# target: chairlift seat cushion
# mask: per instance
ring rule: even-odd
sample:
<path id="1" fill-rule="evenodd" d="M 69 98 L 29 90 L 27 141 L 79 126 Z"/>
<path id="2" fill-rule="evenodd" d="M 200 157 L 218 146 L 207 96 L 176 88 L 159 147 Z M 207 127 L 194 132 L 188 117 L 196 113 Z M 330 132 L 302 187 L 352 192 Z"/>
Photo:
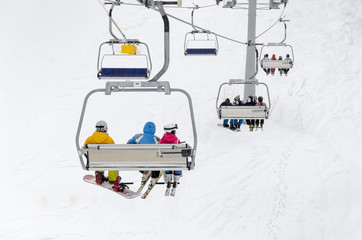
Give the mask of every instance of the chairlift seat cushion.
<path id="1" fill-rule="evenodd" d="M 99 74 L 99 78 L 124 78 L 128 77 L 133 78 L 147 78 L 148 76 L 148 69 L 146 68 L 102 68 Z"/>
<path id="2" fill-rule="evenodd" d="M 219 109 L 219 118 L 222 119 L 267 119 L 268 117 L 269 111 L 267 107 L 263 106 L 221 106 Z"/>
<path id="3" fill-rule="evenodd" d="M 262 60 L 261 63 L 261 67 L 264 68 L 277 68 L 288 69 L 293 67 L 293 63 L 288 60 Z"/>
<path id="4" fill-rule="evenodd" d="M 188 55 L 216 55 L 217 53 L 216 49 L 214 48 L 188 48 L 190 49 L 186 49 L 185 54 Z"/>
<path id="5" fill-rule="evenodd" d="M 84 148 L 87 152 L 88 166 L 88 170 L 188 170 L 191 164 L 191 157 L 193 153 L 192 148 L 186 144 L 135 144 L 137 145 L 129 144 L 89 144 Z"/>

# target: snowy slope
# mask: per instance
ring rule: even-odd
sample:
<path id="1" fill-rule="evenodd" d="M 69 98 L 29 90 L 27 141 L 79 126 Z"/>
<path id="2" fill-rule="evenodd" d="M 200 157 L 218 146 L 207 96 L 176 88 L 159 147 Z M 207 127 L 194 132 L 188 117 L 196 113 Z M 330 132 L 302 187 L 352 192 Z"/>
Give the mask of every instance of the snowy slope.
<path id="1" fill-rule="evenodd" d="M 110 192 L 85 183 L 81 179 L 87 173 L 81 169 L 75 147 L 75 136 L 83 99 L 90 90 L 104 87 L 104 81 L 96 80 L 96 59 L 99 44 L 109 39 L 107 16 L 98 1 L 21 1 L 0 2 L 0 36 L 1 95 L 0 122 L 2 129 L 0 166 L 2 170 L 0 176 L 0 239 L 176 239 L 331 240 L 356 240 L 362 238 L 362 176 L 360 140 L 362 136 L 361 119 L 361 52 L 362 22 L 360 1 L 352 0 L 291 1 L 284 13 L 289 20 L 287 42 L 293 45 L 296 61 L 288 77 L 267 77 L 260 71 L 256 78 L 268 84 L 274 106 L 271 119 L 266 122 L 264 132 L 248 132 L 245 126 L 237 133 L 217 127 L 215 103 L 218 86 L 232 78 L 244 78 L 245 46 L 220 39 L 220 53 L 218 57 L 200 58 L 183 56 L 183 35 L 192 28 L 171 19 L 171 61 L 169 69 L 162 79 L 170 82 L 172 87 L 185 89 L 192 96 L 198 133 L 198 148 L 195 171 L 185 172 L 175 198 L 165 198 L 163 187 L 155 188 L 147 200 L 137 199 L 130 201 Z M 90 101 L 82 133 L 82 140 L 91 134 L 98 118 L 109 121 L 110 135 L 119 143 L 124 143 L 135 133 L 140 132 L 145 121 L 155 121 L 158 135 L 163 136 L 162 125 L 175 121 L 180 124 L 179 138 L 192 143 L 192 132 L 185 98 L 177 95 L 167 96 L 158 94 L 134 95 L 105 97 L 100 94 Z M 154 65 L 154 74 L 163 64 L 163 49 L 162 22 L 158 13 L 141 7 L 122 6 L 115 10 L 116 20 L 128 37 L 141 39 L 149 45 Z M 220 6 L 198 10 L 195 14 L 195 24 L 242 41 L 246 39 L 247 11 L 222 9 Z M 258 34 L 271 25 L 280 15 L 281 10 L 258 11 Z M 283 38 L 283 26 L 277 25 L 273 30 L 259 38 L 258 42 L 276 42 Z M 171 9 L 167 11 L 184 19 L 190 20 L 190 10 Z M 122 177 L 139 185 L 140 173 L 126 172 Z M 184 0 L 184 5 L 191 6 L 192 0 Z M 200 5 L 215 1 L 199 0 Z"/>

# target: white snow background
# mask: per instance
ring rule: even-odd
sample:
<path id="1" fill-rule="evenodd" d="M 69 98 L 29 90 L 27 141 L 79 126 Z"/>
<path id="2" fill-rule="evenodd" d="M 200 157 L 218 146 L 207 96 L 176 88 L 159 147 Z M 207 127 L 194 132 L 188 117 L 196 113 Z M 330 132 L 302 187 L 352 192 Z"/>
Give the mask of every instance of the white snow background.
<path id="1" fill-rule="evenodd" d="M 260 70 L 257 79 L 268 84 L 274 105 L 270 120 L 265 121 L 265 131 L 249 132 L 244 124 L 238 133 L 218 127 L 215 104 L 218 87 L 231 78 L 244 78 L 246 46 L 219 38 L 220 54 L 216 57 L 185 57 L 183 53 L 184 37 L 191 27 L 171 19 L 171 61 L 168 71 L 160 80 L 170 81 L 171 87 L 189 91 L 193 101 L 198 135 L 198 146 L 195 171 L 185 171 L 175 197 L 164 197 L 164 186 L 157 186 L 145 201 L 139 198 L 130 201 L 110 191 L 83 182 L 82 176 L 89 173 L 81 168 L 75 146 L 75 137 L 84 96 L 94 88 L 104 88 L 105 82 L 96 79 L 96 63 L 99 44 L 111 38 L 108 32 L 108 17 L 97 0 L 61 1 L 0 1 L 1 137 L 0 142 L 0 239 L 62 240 L 67 239 L 234 239 L 259 240 L 362 240 L 362 160 L 361 155 L 362 85 L 361 81 L 362 29 L 361 1 L 355 0 L 290 1 L 283 15 L 289 20 L 287 42 L 293 46 L 295 54 L 295 65 L 287 77 L 268 77 Z M 186 97 L 177 93 L 170 96 L 159 94 L 115 94 L 111 96 L 97 95 L 89 101 L 81 136 L 82 143 L 94 130 L 95 121 L 103 119 L 109 123 L 109 133 L 116 143 L 124 143 L 136 133 L 141 132 L 145 121 L 156 122 L 158 136 L 163 136 L 163 124 L 175 122 L 179 124 L 178 136 L 191 144 L 193 140 Z M 158 12 L 141 7 L 121 6 L 114 10 L 115 19 L 128 38 L 138 38 L 149 45 L 153 62 L 153 76 L 163 65 L 163 23 Z M 235 39 L 246 42 L 247 26 L 247 11 L 224 9 L 220 6 L 200 9 L 195 12 L 195 24 Z M 281 10 L 257 11 L 257 33 L 261 33 L 279 18 Z M 283 24 L 277 24 L 272 30 L 256 40 L 261 43 L 277 42 L 283 39 Z M 136 172 L 123 172 L 122 176 L 125 181 L 135 181 L 134 189 L 139 185 L 141 175 Z M 169 13 L 190 21 L 190 9 L 167 9 Z M 193 1 L 201 5 L 214 4 L 211 0 Z M 192 6 L 192 0 L 184 0 L 184 6 Z"/>

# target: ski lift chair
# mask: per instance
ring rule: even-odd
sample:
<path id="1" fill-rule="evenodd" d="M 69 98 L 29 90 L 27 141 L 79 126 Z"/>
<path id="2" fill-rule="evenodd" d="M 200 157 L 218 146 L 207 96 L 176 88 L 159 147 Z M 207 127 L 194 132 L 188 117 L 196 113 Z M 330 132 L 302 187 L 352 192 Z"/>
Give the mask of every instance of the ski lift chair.
<path id="1" fill-rule="evenodd" d="M 223 8 L 232 8 L 236 5 L 237 1 L 238 0 L 224 0 L 223 3 Z"/>
<path id="2" fill-rule="evenodd" d="M 195 165 L 195 159 L 197 144 L 197 136 L 192 103 L 191 98 L 187 92 L 181 89 L 171 89 L 168 81 L 160 82 L 107 82 L 105 89 L 96 89 L 88 93 L 84 101 L 76 136 L 76 145 L 81 165 L 84 170 L 112 170 L 131 171 L 168 170 L 193 170 Z M 107 95 L 111 95 L 111 93 L 140 92 L 146 93 L 149 92 L 159 92 L 168 95 L 172 92 L 179 92 L 185 95 L 188 100 L 194 139 L 193 148 L 188 144 L 98 144 L 91 144 L 81 147 L 79 139 L 88 98 L 93 94 L 99 92 L 103 92 Z M 82 158 L 85 157 L 86 161 Z"/>
<path id="3" fill-rule="evenodd" d="M 139 78 L 148 79 L 150 75 L 152 68 L 152 64 L 151 60 L 148 46 L 144 43 L 136 39 L 134 40 L 124 40 L 114 39 L 109 41 L 102 43 L 99 48 L 97 67 L 98 72 L 97 77 L 100 79 L 106 79 Z M 141 46 L 139 45 L 144 45 L 148 53 L 142 54 L 137 53 L 137 46 Z M 111 48 L 111 52 L 102 55 L 103 51 L 103 47 L 108 44 Z M 114 47 L 120 47 L 121 51 L 117 53 Z M 129 66 L 133 64 L 138 66 Z M 140 60 L 142 61 L 140 65 Z"/>
<path id="4" fill-rule="evenodd" d="M 263 45 L 261 49 L 260 58 L 260 62 L 261 68 L 265 69 L 266 68 L 271 68 L 288 69 L 292 68 L 294 64 L 294 54 L 292 46 L 284 43 L 268 43 L 267 45 Z M 285 47 L 290 48 L 290 51 L 291 61 L 287 60 L 265 60 L 261 57 L 264 57 L 263 52 L 264 47 Z"/>
<path id="5" fill-rule="evenodd" d="M 185 35 L 184 50 L 184 54 L 187 55 L 217 55 L 219 48 L 217 36 L 209 31 L 205 30 L 193 30 Z"/>
<path id="6" fill-rule="evenodd" d="M 259 82 L 247 82 L 243 80 L 234 80 L 232 79 L 227 82 L 223 83 L 219 88 L 216 104 L 217 115 L 219 119 L 269 119 L 269 110 L 271 105 L 270 103 L 270 99 L 268 87 L 265 83 Z M 269 104 L 267 106 L 269 107 L 261 106 L 220 106 L 219 100 L 221 90 L 224 85 L 234 85 L 236 84 L 254 84 L 258 85 L 260 84 L 265 86 L 267 90 L 268 100 Z"/>

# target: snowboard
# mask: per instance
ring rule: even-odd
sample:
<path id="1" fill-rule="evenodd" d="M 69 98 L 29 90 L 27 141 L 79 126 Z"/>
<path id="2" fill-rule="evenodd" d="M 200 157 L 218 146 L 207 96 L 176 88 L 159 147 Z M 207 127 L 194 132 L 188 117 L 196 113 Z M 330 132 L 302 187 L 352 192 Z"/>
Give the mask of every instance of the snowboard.
<path id="1" fill-rule="evenodd" d="M 96 181 L 95 176 L 91 175 L 85 175 L 83 178 L 84 181 L 91 184 L 97 185 L 97 186 L 105 188 L 122 196 L 128 199 L 131 199 L 139 196 L 141 194 L 138 194 L 135 192 L 129 189 L 125 189 L 124 192 L 117 192 L 112 189 L 113 184 L 111 184 L 108 182 L 104 182 L 100 185 L 96 183 Z"/>

